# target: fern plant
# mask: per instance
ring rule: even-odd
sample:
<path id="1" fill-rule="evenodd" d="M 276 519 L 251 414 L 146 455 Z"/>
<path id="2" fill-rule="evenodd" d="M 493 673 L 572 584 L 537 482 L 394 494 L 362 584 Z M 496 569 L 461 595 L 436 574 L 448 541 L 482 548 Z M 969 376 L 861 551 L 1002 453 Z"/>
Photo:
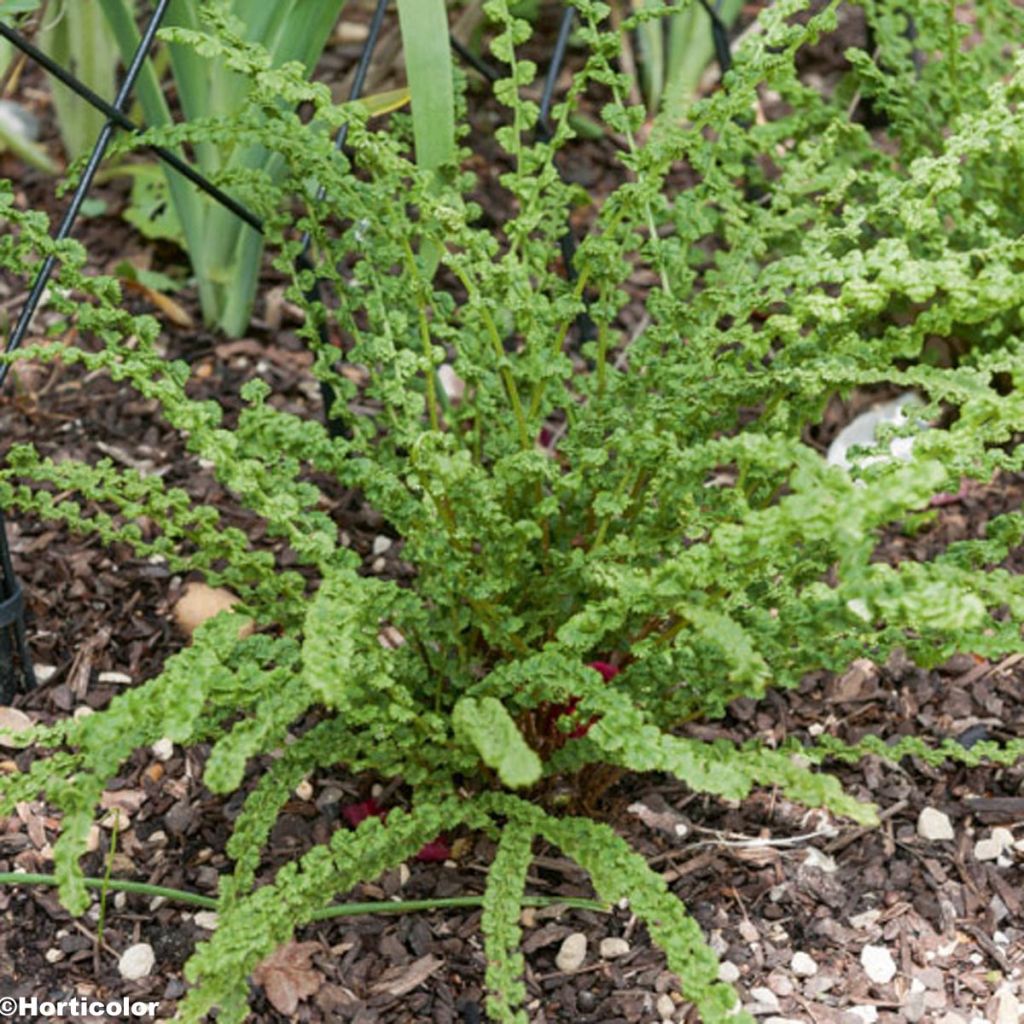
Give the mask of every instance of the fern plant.
<path id="1" fill-rule="evenodd" d="M 325 91 L 218 26 L 191 41 L 250 81 L 253 106 L 215 128 L 273 153 L 285 171 L 273 182 L 254 168 L 232 182 L 265 219 L 279 269 L 291 274 L 301 232 L 310 231 L 333 302 L 309 305 L 309 272 L 292 278 L 317 376 L 334 388 L 338 434 L 272 407 L 265 382 L 249 380 L 238 425 L 225 427 L 219 405 L 187 397 L 188 366 L 161 357 L 156 322 L 124 311 L 115 281 L 85 273 L 86 255 L 74 243 L 51 244 L 43 215 L 17 209 L 9 186 L 0 193 L 0 265 L 20 272 L 53 251 L 62 264 L 51 302 L 80 341 L 37 344 L 16 357 L 66 361 L 125 380 L 159 407 L 230 493 L 288 545 L 293 568 L 163 479 L 96 463 L 53 462 L 17 445 L 0 471 L 0 505 L 92 532 L 236 590 L 244 606 L 208 622 L 156 678 L 116 698 L 103 713 L 34 730 L 32 742 L 50 751 L 24 773 L 0 777 L 0 811 L 41 793 L 65 815 L 54 856 L 64 904 L 77 913 L 88 905 L 79 862 L 102 788 L 135 749 L 167 736 L 178 744 L 212 743 L 203 781 L 218 794 L 238 790 L 253 756 L 283 750 L 248 795 L 228 847 L 236 867 L 220 881 L 218 930 L 190 959 L 182 1019 L 243 1020 L 249 971 L 335 895 L 409 858 L 440 832 L 464 826 L 498 838 L 483 915 L 491 1019 L 525 1021 L 518 913 L 535 840 L 552 843 L 586 869 L 601 899 L 630 901 L 705 1021 L 745 1020 L 696 924 L 662 881 L 610 826 L 560 802 L 565 783 L 584 790 L 596 767 L 672 773 L 694 790 L 739 799 L 760 785 L 866 823 L 875 815 L 814 764 L 864 753 L 1012 760 L 1024 745 L 928 748 L 922 740 L 765 744 L 698 741 L 672 730 L 684 721 L 722 715 L 729 701 L 902 647 L 923 666 L 965 649 L 988 657 L 1023 649 L 1024 581 L 999 566 L 1024 535 L 1019 511 L 990 521 L 985 539 L 954 544 L 930 561 L 890 565 L 873 558 L 882 531 L 921 514 L 936 493 L 1022 464 L 1021 211 L 1013 182 L 1024 151 L 1024 61 L 1008 67 L 1002 45 L 1020 32 L 1021 11 L 996 0 L 972 4 L 981 41 L 968 46 L 954 10 L 914 4 L 920 71 L 905 36 L 904 3 L 866 2 L 878 51 L 851 53 L 851 79 L 828 98 L 801 83 L 793 61 L 800 48 L 835 26 L 836 1 L 806 18 L 801 0 L 773 3 L 716 95 L 660 119 L 644 147 L 632 141 L 644 111 L 629 109 L 604 3 L 576 0 L 587 59 L 555 117 L 550 142 L 529 142 L 538 108 L 523 95 L 536 69 L 517 53 L 530 31 L 503 0 L 490 0 L 495 56 L 510 69 L 497 94 L 511 114 L 497 134 L 512 167 L 502 178 L 516 210 L 495 232 L 480 226 L 469 175 L 417 167 L 407 126 L 370 131 L 359 108 L 333 108 Z M 406 806 L 345 829 L 256 888 L 263 847 L 287 796 L 307 774 L 338 769 L 402 780 Z M 829 466 L 800 438 L 834 394 L 884 382 L 918 390 L 922 402 L 912 460 L 849 471 Z M 604 119 L 626 142 L 624 183 L 600 203 L 570 282 L 555 261 L 567 204 L 585 198 L 559 178 L 551 158 L 572 141 L 571 117 L 584 90 L 605 90 Z M 322 501 L 335 488 L 357 488 L 391 524 L 416 575 L 406 585 L 364 574 Z M 848 116 L 858 92 L 890 117 L 882 139 Z M 646 327 L 634 337 L 622 316 L 631 283 L 645 280 Z M 926 347 L 937 336 L 971 343 L 956 367 L 932 365 Z M 568 342 L 585 297 L 598 337 L 577 351 Z M 199 123 L 149 133 L 164 144 L 199 140 L 215 126 Z M 751 115 L 764 89 L 778 93 L 789 112 L 768 123 Z M 676 192 L 665 180 L 681 160 L 700 174 L 697 186 Z M 465 381 L 461 400 L 450 399 L 437 377 L 446 361 Z M 324 317 L 346 338 L 344 354 L 318 342 Z M 353 167 L 330 144 L 339 123 L 348 123 Z M 922 132 L 918 117 L 949 116 L 949 130 Z M 323 202 L 310 201 L 309 179 L 327 185 Z M 302 101 L 315 111 L 306 125 L 291 112 Z"/>

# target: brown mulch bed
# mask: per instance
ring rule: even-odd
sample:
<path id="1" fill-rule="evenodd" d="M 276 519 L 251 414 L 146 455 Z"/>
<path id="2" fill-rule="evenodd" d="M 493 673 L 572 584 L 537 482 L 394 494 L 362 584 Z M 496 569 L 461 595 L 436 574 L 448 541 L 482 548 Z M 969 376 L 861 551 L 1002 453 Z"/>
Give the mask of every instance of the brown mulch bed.
<path id="1" fill-rule="evenodd" d="M 975 845 L 1003 826 L 1024 841 L 1024 767 L 932 768 L 912 758 L 892 767 L 870 757 L 857 766 L 832 767 L 849 791 L 878 804 L 884 823 L 868 831 L 794 805 L 766 790 L 739 804 L 692 794 L 676 780 L 655 776 L 622 778 L 594 808 L 659 870 L 698 920 L 747 1004 L 768 1023 L 859 1024 L 872 1021 L 1017 1022 L 1024 954 L 1024 848 L 980 860 Z M 120 690 L 151 677 L 185 641 L 169 614 L 185 583 L 163 566 L 29 518 L 9 522 L 14 564 L 28 594 L 31 648 L 45 682 L 17 706 L 43 720 L 102 708 Z M 253 990 L 255 1021 L 440 1022 L 481 1020 L 484 966 L 478 910 L 340 919 L 302 929 L 293 957 Z M 827 730 L 852 741 L 869 732 L 931 740 L 1024 737 L 1024 662 L 1016 656 L 992 665 L 965 652 L 930 673 L 894 656 L 883 666 L 861 660 L 840 676 L 815 673 L 794 690 L 734 703 L 724 721 L 691 728 L 701 737 L 775 740 Z M 82 920 L 72 921 L 49 889 L 0 888 L 0 995 L 155 999 L 169 1018 L 183 993 L 182 966 L 213 922 L 188 908 L 133 895 L 112 897 L 101 946 L 97 941 L 98 902 Z M 556 907 L 524 911 L 530 1021 L 640 1022 L 691 1019 L 662 957 L 628 909 L 605 914 Z M 0 400 L 2 446 L 29 440 L 51 457 L 100 457 L 162 473 L 203 501 L 230 508 L 219 486 L 147 403 L 101 374 L 86 379 L 78 368 L 25 366 Z M 223 849 L 242 798 L 216 799 L 200 783 L 206 750 L 139 751 L 109 788 L 109 805 L 123 807 L 129 824 L 118 836 L 113 875 L 215 895 L 219 875 L 231 868 Z M 267 379 L 280 406 L 306 416 L 319 416 L 319 398 L 303 352 L 269 276 L 250 336 L 239 342 L 168 327 L 167 355 L 191 363 L 196 397 L 218 398 L 233 415 L 239 385 L 255 372 Z M 371 795 L 372 780 L 319 773 L 298 790 L 273 831 L 262 879 L 341 827 L 341 808 Z M 485 838 L 454 835 L 452 859 L 444 864 L 412 863 L 348 894 L 351 900 L 440 898 L 481 892 L 493 849 Z M 880 556 L 920 558 L 956 539 L 983 536 L 986 521 L 1024 501 L 1024 478 L 974 485 L 912 537 L 890 536 Z M 0 870 L 50 871 L 58 823 L 39 801 L 0 821 Z M 138 242 L 116 215 L 126 198 L 115 182 L 103 188 L 110 215 L 84 222 L 77 233 L 103 270 L 132 257 L 159 265 L 174 255 Z M 370 574 L 401 575 L 400 545 L 385 545 L 386 524 L 355 495 L 337 494 L 331 510 Z M 592 894 L 584 874 L 553 850 L 538 849 L 529 887 L 534 894 L 565 898 Z M 615 178 L 610 146 L 588 143 L 572 174 L 599 192 Z M 128 983 L 118 973 L 118 954 L 139 941 L 151 944 L 157 961 L 149 977 Z M 0 158 L 0 172 L 18 179 L 26 200 L 55 209 L 51 183 Z M 952 840 L 924 840 L 917 830 L 918 815 L 927 807 L 946 813 L 955 831 Z M 582 969 L 565 974 L 554 961 L 565 938 L 579 931 L 588 941 Z M 883 947 L 893 958 L 896 974 L 887 982 L 871 981 L 861 961 L 865 948 Z M 102 875 L 111 832 L 109 818 L 85 864 L 87 874 Z M 25 282 L 0 281 L 0 306 L 16 311 Z M 307 993 L 291 1016 L 275 1010 L 289 984 Z M 0 750 L 0 772 L 24 766 L 32 754 Z M 601 939 L 623 938 L 623 954 L 602 957 Z M 236 523 L 253 533 L 259 524 L 242 516 Z M 353 60 L 352 47 L 337 58 L 341 69 Z M 824 75 L 841 57 L 832 55 L 818 69 Z M 264 766 L 252 764 L 248 786 Z"/>

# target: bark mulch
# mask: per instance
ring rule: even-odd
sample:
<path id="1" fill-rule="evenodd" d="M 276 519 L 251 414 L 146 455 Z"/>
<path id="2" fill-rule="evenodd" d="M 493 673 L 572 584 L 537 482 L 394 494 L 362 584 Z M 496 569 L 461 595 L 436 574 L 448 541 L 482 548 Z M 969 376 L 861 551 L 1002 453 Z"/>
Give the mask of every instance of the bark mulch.
<path id="1" fill-rule="evenodd" d="M 933 767 L 909 757 L 895 767 L 869 757 L 857 766 L 831 766 L 848 790 L 879 805 L 883 825 L 867 830 L 790 803 L 768 789 L 738 804 L 693 794 L 675 779 L 623 776 L 593 807 L 657 868 L 699 921 L 748 1008 L 768 1024 L 868 1024 L 872 1021 L 1015 1024 L 1024 1018 L 1024 767 Z M 151 677 L 184 642 L 170 613 L 186 582 L 129 552 L 30 518 L 13 517 L 9 528 L 15 565 L 28 596 L 31 647 L 44 685 L 17 702 L 32 717 L 44 720 L 101 709 L 117 692 Z M 470 1022 L 482 1020 L 484 960 L 477 909 L 341 919 L 304 928 L 294 943 L 264 966 L 253 986 L 253 1019 L 262 1022 Z M 966 652 L 927 672 L 896 655 L 882 666 L 861 659 L 841 675 L 813 673 L 796 689 L 735 703 L 723 721 L 689 727 L 694 736 L 773 740 L 831 732 L 852 741 L 866 735 L 1005 740 L 1024 735 L 1024 657 L 989 663 Z M 161 1019 L 171 1017 L 186 987 L 181 966 L 215 924 L 209 913 L 135 895 L 112 895 L 101 942 L 97 940 L 98 898 L 82 920 L 71 919 L 50 889 L 0 887 L 0 995 L 158 999 Z M 212 796 L 200 783 L 206 751 L 163 746 L 138 752 L 109 788 L 85 871 L 102 876 L 114 826 L 119 826 L 112 875 L 215 895 L 219 875 L 231 869 L 223 848 L 243 797 L 266 763 L 252 763 L 244 791 L 227 800 Z M 556 907 L 523 910 L 530 1021 L 617 1024 L 693 1019 L 661 954 L 628 909 L 604 914 Z M 52 457 L 99 457 L 160 474 L 204 501 L 229 509 L 225 494 L 148 403 L 104 375 L 85 376 L 79 368 L 22 366 L 0 401 L 1 447 L 28 440 Z M 251 333 L 238 342 L 168 326 L 167 355 L 191 363 L 196 397 L 218 398 L 232 417 L 240 384 L 256 372 L 269 381 L 279 405 L 306 416 L 319 415 L 319 396 L 274 276 L 268 273 Z M 367 779 L 320 773 L 298 788 L 273 832 L 261 880 L 343 826 L 343 808 L 372 796 L 401 801 Z M 450 861 L 410 864 L 342 896 L 351 900 L 436 898 L 481 893 L 493 848 L 486 838 L 454 834 Z M 987 520 L 1024 500 L 1024 477 L 971 485 L 913 536 L 891 535 L 878 557 L 920 558 L 958 539 L 983 536 Z M 0 821 L 0 870 L 49 871 L 59 823 L 39 801 Z M 368 572 L 393 578 L 407 571 L 383 521 L 355 495 L 338 493 L 331 510 Z M 104 187 L 108 215 L 82 223 L 78 236 L 106 271 L 124 259 L 160 266 L 175 255 L 136 240 L 117 216 L 127 197 L 115 182 Z M 553 850 L 538 848 L 528 887 L 533 894 L 567 898 L 592 895 L 585 874 Z M 598 191 L 612 176 L 607 145 L 592 144 L 572 174 Z M 135 943 L 149 943 L 157 959 L 148 977 L 128 982 L 118 972 L 119 955 Z M 0 172 L 18 178 L 24 200 L 54 208 L 50 183 L 0 158 Z M 555 961 L 567 938 L 579 932 L 587 942 L 582 966 L 567 973 Z M 926 839 L 917 824 L 925 808 L 947 816 L 952 839 Z M 0 308 L 16 311 L 25 283 L 0 280 Z M 26 766 L 33 754 L 0 749 L 0 772 Z M 836 405 L 818 443 L 850 413 Z M 1008 830 L 1015 844 L 993 856 L 998 830 Z M 233 523 L 258 536 L 259 523 L 241 514 Z M 842 57 L 824 55 L 817 71 L 826 75 Z M 188 291 L 178 300 L 198 318 Z"/>

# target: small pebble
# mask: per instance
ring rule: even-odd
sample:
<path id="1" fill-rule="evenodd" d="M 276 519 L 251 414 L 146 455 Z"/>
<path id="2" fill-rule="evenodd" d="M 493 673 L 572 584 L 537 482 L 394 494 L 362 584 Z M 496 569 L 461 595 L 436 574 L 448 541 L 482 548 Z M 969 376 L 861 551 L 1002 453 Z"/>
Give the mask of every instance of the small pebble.
<path id="1" fill-rule="evenodd" d="M 728 960 L 720 962 L 718 973 L 718 979 L 724 983 L 731 984 L 739 980 L 740 976 L 740 972 L 739 967 L 734 963 Z"/>
<path id="2" fill-rule="evenodd" d="M 151 749 L 154 756 L 158 761 L 166 762 L 173 756 L 174 748 L 173 742 L 170 738 L 164 737 L 152 744 Z"/>
<path id="3" fill-rule="evenodd" d="M 386 569 L 386 560 L 382 557 L 376 557 L 371 566 L 371 571 L 375 574 L 380 574 Z"/>
<path id="4" fill-rule="evenodd" d="M 878 921 L 881 916 L 881 911 L 877 909 L 872 909 L 850 917 L 849 922 L 851 927 L 861 930 L 866 930 L 870 928 Z"/>
<path id="5" fill-rule="evenodd" d="M 195 914 L 193 920 L 196 925 L 205 930 L 211 931 L 216 929 L 218 922 L 218 914 L 214 911 L 200 911 Z"/>
<path id="6" fill-rule="evenodd" d="M 902 1008 L 903 1015 L 908 1024 L 916 1024 L 923 1018 L 926 1011 L 925 1001 L 923 992 L 911 992 L 907 997 Z"/>
<path id="7" fill-rule="evenodd" d="M 606 959 L 615 959 L 625 955 L 630 951 L 630 943 L 621 937 L 606 937 L 601 940 L 599 950 L 601 958 Z"/>
<path id="8" fill-rule="evenodd" d="M 48 963 L 53 964 L 60 962 L 66 957 L 63 951 L 57 948 L 51 948 L 46 951 L 45 958 Z"/>
<path id="9" fill-rule="evenodd" d="M 790 964 L 791 971 L 798 977 L 812 977 L 818 972 L 818 966 L 816 962 L 810 955 L 801 951 L 794 954 Z"/>
<path id="10" fill-rule="evenodd" d="M 105 671 L 98 674 L 98 682 L 108 684 L 129 685 L 132 681 L 132 677 L 125 673 L 113 671 Z"/>
<path id="11" fill-rule="evenodd" d="M 920 837 L 928 841 L 942 841 L 953 840 L 955 836 L 951 820 L 948 815 L 934 808 L 926 807 L 920 812 L 917 823 L 917 832 Z"/>
<path id="12" fill-rule="evenodd" d="M 582 966 L 586 958 L 587 944 L 586 936 L 580 932 L 570 934 L 564 939 L 555 960 L 557 968 L 564 973 L 573 973 Z"/>
<path id="13" fill-rule="evenodd" d="M 52 665 L 45 664 L 33 666 L 37 683 L 41 685 L 50 681 L 57 674 L 57 667 Z"/>
<path id="14" fill-rule="evenodd" d="M 73 714 L 74 720 L 79 721 L 94 714 L 94 709 L 86 705 L 80 705 L 74 709 Z"/>
<path id="15" fill-rule="evenodd" d="M 33 724 L 30 718 L 23 712 L 12 707 L 0 706 L 0 730 L 8 730 L 15 736 L 30 729 Z M 9 738 L 0 737 L 0 747 L 16 749 L 20 746 L 19 741 L 13 737 Z"/>
<path id="16" fill-rule="evenodd" d="M 803 864 L 805 868 L 815 868 L 827 874 L 835 873 L 839 868 L 834 858 L 814 847 L 809 847 L 806 852 Z"/>
<path id="17" fill-rule="evenodd" d="M 593 992 L 588 989 L 578 991 L 576 999 L 578 1008 L 581 1012 L 590 1013 L 596 1008 L 597 1000 Z"/>
<path id="18" fill-rule="evenodd" d="M 875 1024 L 879 1016 L 877 1008 L 872 1005 L 865 1005 L 850 1008 L 844 1016 L 849 1016 L 855 1021 L 859 1020 L 863 1024 Z"/>
<path id="19" fill-rule="evenodd" d="M 676 1010 L 676 1006 L 670 995 L 663 993 L 658 999 L 656 1005 L 656 1009 L 662 1021 L 669 1021 L 673 1020 Z"/>
<path id="20" fill-rule="evenodd" d="M 100 840 L 100 830 L 98 825 L 94 824 L 89 827 L 86 842 L 86 851 L 91 853 L 99 850 Z"/>
<path id="21" fill-rule="evenodd" d="M 777 995 L 769 988 L 765 986 L 759 986 L 751 989 L 749 994 L 751 999 L 755 1001 L 757 1005 L 751 1012 L 760 1015 L 777 1012 L 780 1008 Z"/>
<path id="22" fill-rule="evenodd" d="M 386 536 L 380 535 L 374 538 L 372 545 L 372 552 L 374 556 L 380 556 L 387 552 L 392 546 L 392 539 Z"/>
<path id="23" fill-rule="evenodd" d="M 127 948 L 119 959 L 118 968 L 120 975 L 127 980 L 137 980 L 149 975 L 155 963 L 155 956 L 153 948 L 147 943 L 138 943 Z"/>
<path id="24" fill-rule="evenodd" d="M 768 986 L 777 996 L 785 998 L 793 993 L 795 987 L 793 981 L 786 973 L 779 971 L 773 971 L 768 978 Z"/>
<path id="25" fill-rule="evenodd" d="M 122 807 L 112 807 L 100 822 L 101 827 L 119 832 L 125 831 L 130 826 L 130 819 L 127 812 Z"/>
<path id="26" fill-rule="evenodd" d="M 896 965 L 889 950 L 884 946 L 867 945 L 862 949 L 861 962 L 868 979 L 877 984 L 887 984 L 893 979 L 896 973 Z"/>
<path id="27" fill-rule="evenodd" d="M 998 827 L 993 829 L 989 838 L 976 841 L 974 848 L 974 856 L 979 861 L 996 860 L 1007 850 L 1014 846 L 1014 837 L 1011 831 L 1003 827 Z"/>
<path id="28" fill-rule="evenodd" d="M 295 787 L 295 795 L 297 799 L 304 802 L 308 802 L 312 800 L 314 793 L 314 788 L 308 780 L 304 780 Z"/>
<path id="29" fill-rule="evenodd" d="M 1018 1024 L 1021 1016 L 1019 1003 L 1013 992 L 1008 988 L 1003 988 L 998 993 L 997 998 L 995 1020 L 994 1024 Z"/>

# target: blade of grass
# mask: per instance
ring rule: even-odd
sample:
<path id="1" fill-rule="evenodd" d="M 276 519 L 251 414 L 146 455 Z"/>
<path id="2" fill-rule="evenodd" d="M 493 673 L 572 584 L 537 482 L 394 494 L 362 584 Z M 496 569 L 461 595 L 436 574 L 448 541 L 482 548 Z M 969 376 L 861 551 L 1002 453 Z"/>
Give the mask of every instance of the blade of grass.
<path id="1" fill-rule="evenodd" d="M 637 40 L 640 53 L 642 85 L 647 104 L 648 111 L 652 113 L 657 110 L 664 89 L 666 47 L 664 18 L 658 18 L 640 24 L 637 29 Z M 656 5 L 651 0 L 644 0 L 641 6 L 645 9 Z M 677 14 L 675 18 L 683 17 Z"/>
<path id="2" fill-rule="evenodd" d="M 47 12 L 37 45 L 97 93 L 105 97 L 113 96 L 115 89 L 115 44 L 99 4 L 94 0 L 78 0 L 64 4 L 57 13 Z M 76 159 L 90 148 L 105 123 L 105 116 L 61 84 L 53 82 L 51 88 L 61 136 L 69 160 Z"/>
<path id="3" fill-rule="evenodd" d="M 399 19 L 412 106 L 412 114 L 417 164 L 428 169 L 436 169 L 455 158 L 455 123 L 452 66 L 446 5 L 444 0 L 398 0 Z"/>
<path id="4" fill-rule="evenodd" d="M 662 109 L 676 120 L 684 118 L 686 110 L 694 97 L 701 78 L 714 54 L 710 17 L 695 3 L 687 12 L 672 16 L 670 23 L 666 81 Z M 718 9 L 719 18 L 728 26 L 733 23 L 742 8 L 743 0 L 723 0 Z"/>
<path id="5" fill-rule="evenodd" d="M 445 0 L 398 0 L 398 10 L 411 102 L 416 160 L 419 166 L 437 172 L 444 165 L 454 162 L 456 156 L 454 92 L 449 27 Z M 419 262 L 425 280 L 432 280 L 440 258 L 440 250 L 435 243 L 423 239 L 420 247 Z"/>

